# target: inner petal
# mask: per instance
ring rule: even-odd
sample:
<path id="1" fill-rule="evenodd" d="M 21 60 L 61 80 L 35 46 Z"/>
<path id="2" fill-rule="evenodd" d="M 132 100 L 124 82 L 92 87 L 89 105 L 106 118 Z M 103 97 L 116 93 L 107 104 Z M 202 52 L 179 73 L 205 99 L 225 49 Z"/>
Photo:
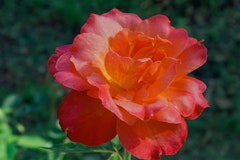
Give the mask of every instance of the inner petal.
<path id="1" fill-rule="evenodd" d="M 137 87 L 137 83 L 140 77 L 146 68 L 151 65 L 152 61 L 149 59 L 139 60 L 135 60 L 128 57 L 119 56 L 117 53 L 113 52 L 109 52 L 106 57 L 105 60 L 105 67 L 110 77 L 110 83 L 114 84 L 118 86 L 124 90 L 125 89 L 135 88 Z"/>
<path id="2" fill-rule="evenodd" d="M 119 32 L 112 38 L 110 38 L 109 43 L 112 50 L 117 53 L 121 56 L 132 57 L 130 58 L 137 59 L 150 58 L 154 61 L 159 61 L 166 57 L 168 52 L 171 52 L 173 46 L 171 42 L 165 39 L 160 38 L 159 34 L 154 37 L 150 37 L 138 32 L 134 32 L 129 30 L 130 29 L 123 29 L 123 30 Z"/>

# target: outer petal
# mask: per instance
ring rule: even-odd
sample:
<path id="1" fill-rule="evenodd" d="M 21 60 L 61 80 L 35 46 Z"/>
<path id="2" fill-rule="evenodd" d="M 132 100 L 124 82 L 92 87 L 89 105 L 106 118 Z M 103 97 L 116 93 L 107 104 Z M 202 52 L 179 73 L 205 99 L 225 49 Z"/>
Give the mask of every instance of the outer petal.
<path id="1" fill-rule="evenodd" d="M 137 25 L 142 22 L 141 18 L 138 17 L 138 15 L 130 13 L 124 13 L 120 11 L 117 9 L 112 9 L 111 11 L 104 14 L 103 15 L 103 16 L 108 17 L 117 22 L 124 28 L 129 28 L 130 30 L 134 30 Z"/>
<path id="2" fill-rule="evenodd" d="M 137 32 L 141 32 L 148 36 L 152 37 L 156 37 L 154 36 L 158 35 L 162 38 L 167 38 L 170 32 L 173 28 L 174 27 L 170 26 L 170 22 L 168 18 L 166 16 L 162 15 L 158 15 L 151 17 L 145 20 L 137 26 L 135 31 Z"/>
<path id="3" fill-rule="evenodd" d="M 123 109 L 116 105 L 112 98 L 113 94 L 110 93 L 110 87 L 106 82 L 106 81 L 102 79 L 102 78 L 97 75 L 94 75 L 94 74 L 90 76 L 86 78 L 88 78 L 88 82 L 92 85 L 98 88 L 99 90 L 99 97 L 101 100 L 104 107 L 113 113 L 120 119 L 123 121 L 124 121 L 129 124 L 134 124 L 137 118 L 133 116 Z"/>
<path id="4" fill-rule="evenodd" d="M 58 82 L 66 87 L 81 91 L 82 90 L 86 89 L 88 86 L 88 85 L 83 79 L 76 71 L 76 70 L 74 66 L 70 60 L 71 55 L 69 52 L 71 45 L 66 45 L 68 46 L 63 46 L 56 48 L 56 54 L 53 55 L 49 58 L 48 63 L 48 68 L 50 73 L 55 79 Z"/>
<path id="5" fill-rule="evenodd" d="M 94 33 L 101 36 L 105 38 L 108 38 L 113 36 L 118 32 L 121 30 L 122 30 L 122 26 L 117 22 L 112 19 L 105 16 L 93 14 L 92 13 L 87 21 L 82 27 L 80 32 L 83 33 Z"/>
<path id="6" fill-rule="evenodd" d="M 169 57 L 173 57 L 175 58 L 185 49 L 188 39 L 188 35 L 185 29 L 173 29 L 172 32 L 170 32 L 168 39 L 168 40 L 172 42 L 173 48 L 173 50 L 172 51 L 167 53 L 167 54 Z"/>
<path id="7" fill-rule="evenodd" d="M 73 141 L 82 143 L 86 145 L 93 146 L 100 145 L 109 141 L 116 135 L 116 117 L 110 112 L 103 107 L 100 100 L 92 98 L 87 96 L 85 92 L 81 92 L 71 91 L 65 98 L 58 110 L 58 117 L 60 120 L 60 124 L 63 130 L 67 132 L 67 136 Z"/>
<path id="8" fill-rule="evenodd" d="M 178 88 L 179 88 L 188 92 L 189 93 L 191 93 L 194 99 L 195 103 L 195 107 L 193 113 L 186 118 L 190 119 L 194 119 L 197 118 L 201 114 L 203 110 L 209 106 L 207 101 L 203 96 L 203 92 L 205 91 L 206 87 L 206 85 L 202 82 L 194 78 L 187 76 L 186 76 L 180 80 L 173 83 L 172 86 Z"/>
<path id="9" fill-rule="evenodd" d="M 179 72 L 178 76 L 180 76 L 180 77 L 189 73 L 203 65 L 206 62 L 207 58 L 207 50 L 205 46 L 199 43 L 197 43 L 185 49 L 182 54 L 179 55 L 178 58 L 180 61 L 180 62 L 177 67 L 178 72 Z"/>
<path id="10" fill-rule="evenodd" d="M 57 72 L 56 65 L 56 63 L 59 57 L 64 54 L 68 52 L 71 47 L 71 45 L 65 45 L 63 46 L 57 47 L 55 51 L 57 53 L 55 54 L 54 54 L 49 58 L 48 63 L 48 69 L 50 74 L 53 75 Z"/>
<path id="11" fill-rule="evenodd" d="M 103 74 L 107 77 L 109 77 L 108 76 L 105 70 L 104 64 L 104 60 L 106 55 L 108 51 L 108 47 L 106 41 L 101 37 L 95 34 L 91 33 L 84 33 L 79 35 L 74 39 L 74 40 L 73 44 L 71 48 L 71 53 L 72 55 L 71 60 L 76 68 L 79 74 L 83 75 L 85 77 L 89 75 L 97 69 L 100 69 Z"/>
<path id="12" fill-rule="evenodd" d="M 138 158 L 143 159 L 159 159 L 159 155 L 170 155 L 174 154 L 179 150 L 186 139 L 187 133 L 187 129 L 186 124 L 184 120 L 179 124 L 169 124 L 151 120 L 152 121 L 137 121 L 134 125 L 130 126 L 125 123 L 121 121 L 118 121 L 117 126 L 117 131 L 121 143 L 127 151 Z"/>
<path id="13" fill-rule="evenodd" d="M 139 103 L 125 99 L 123 98 L 125 97 L 118 97 L 118 99 L 114 99 L 114 102 L 119 106 L 126 110 L 130 114 L 135 116 L 142 120 L 148 120 L 152 118 L 153 117 L 155 117 L 155 119 L 160 121 L 172 123 L 179 123 L 178 118 L 179 117 L 180 119 L 180 114 L 176 111 L 178 115 L 177 116 L 176 118 L 172 116 L 175 115 L 171 110 L 171 113 L 166 111 L 164 108 L 166 108 L 167 104 L 167 101 L 163 98 L 159 98 L 154 100 L 142 102 L 140 101 Z M 171 116 L 171 120 L 167 121 L 166 119 L 167 119 L 163 112 L 161 111 L 165 110 L 167 115 L 167 116 Z M 156 117 L 156 113 L 157 115 L 161 115 L 158 117 Z M 157 114 L 159 113 L 157 112 L 161 112 L 161 113 Z M 168 113 L 170 114 L 167 114 Z"/>
<path id="14" fill-rule="evenodd" d="M 196 103 L 195 102 L 194 96 L 189 92 L 181 89 L 182 86 L 177 86 L 180 88 L 174 88 L 170 87 L 165 91 L 161 95 L 165 97 L 167 97 L 168 101 L 171 106 L 176 108 L 183 117 L 187 117 L 193 113 L 195 106 Z"/>
<path id="15" fill-rule="evenodd" d="M 177 109 L 175 107 L 171 106 L 167 106 L 163 108 L 152 117 L 152 119 L 157 121 L 164 122 L 168 123 L 177 124 L 181 123 L 182 119 L 181 115 Z"/>

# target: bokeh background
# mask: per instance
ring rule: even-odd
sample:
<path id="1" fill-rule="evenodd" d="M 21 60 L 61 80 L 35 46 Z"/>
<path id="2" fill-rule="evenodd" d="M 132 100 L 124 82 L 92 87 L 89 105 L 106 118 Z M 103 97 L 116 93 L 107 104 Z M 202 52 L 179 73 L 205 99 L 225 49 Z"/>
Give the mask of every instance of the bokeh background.
<path id="1" fill-rule="evenodd" d="M 58 125 L 56 110 L 67 90 L 56 83 L 48 73 L 46 64 L 49 57 L 54 51 L 56 46 L 72 43 L 73 38 L 79 33 L 80 28 L 86 20 L 90 13 L 100 14 L 108 11 L 113 8 L 117 8 L 125 12 L 132 12 L 137 14 L 143 19 L 156 14 L 164 14 L 169 17 L 173 26 L 187 29 L 190 36 L 194 37 L 199 40 L 204 39 L 204 43 L 208 49 L 208 62 L 202 67 L 194 72 L 194 76 L 204 81 L 209 86 L 205 94 L 211 107 L 205 110 L 201 117 L 194 121 L 188 121 L 189 129 L 189 135 L 181 150 L 174 156 L 161 157 L 165 160 L 238 160 L 240 156 L 240 65 L 240 0 L 234 0 L 121 0 L 68 0 L 64 1 L 44 0 L 0 0 L 0 7 L 0 160 L 68 160 L 72 159 L 95 160 L 105 159 L 110 155 L 77 152 L 69 144 L 70 151 L 66 153 L 60 153 L 62 148 L 47 150 L 38 147 L 51 147 L 68 142 Z"/>

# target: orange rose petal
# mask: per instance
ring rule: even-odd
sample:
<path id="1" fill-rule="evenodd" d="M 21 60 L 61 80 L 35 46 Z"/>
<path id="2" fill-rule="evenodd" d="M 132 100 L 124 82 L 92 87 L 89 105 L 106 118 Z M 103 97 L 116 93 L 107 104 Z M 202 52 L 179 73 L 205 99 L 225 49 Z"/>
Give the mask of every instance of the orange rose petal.
<path id="1" fill-rule="evenodd" d="M 130 13 L 124 13 L 116 9 L 112 9 L 112 10 L 104 14 L 101 15 L 109 18 L 110 18 L 115 21 L 119 23 L 123 28 L 128 28 L 132 30 L 134 30 L 137 25 L 142 22 L 141 18 L 138 17 L 138 15 Z"/>
<path id="2" fill-rule="evenodd" d="M 120 88 L 127 89 L 128 89 L 132 87 L 137 87 L 135 85 L 142 74 L 145 68 L 151 64 L 153 62 L 149 59 L 139 60 L 135 60 L 128 57 L 122 57 L 117 54 L 118 53 L 112 52 L 108 52 L 107 56 L 106 54 L 105 65 L 107 72 L 111 78 L 111 80 L 110 81 L 114 84 L 112 85 L 117 84 Z"/>
<path id="3" fill-rule="evenodd" d="M 100 100 L 92 98 L 87 96 L 85 92 L 81 92 L 71 91 L 64 99 L 58 110 L 58 117 L 60 121 L 60 124 L 63 130 L 67 132 L 68 137 L 73 141 L 82 143 L 86 145 L 95 146 L 100 145 L 109 141 L 116 135 L 116 118 L 114 114 L 107 110 L 103 107 Z"/>
<path id="4" fill-rule="evenodd" d="M 152 121 L 138 121 L 133 125 L 130 126 L 125 123 L 121 121 L 117 121 L 117 131 L 121 143 L 128 152 L 140 159 L 159 159 L 159 155 L 170 155 L 174 154 L 179 150 L 186 139 L 187 133 L 187 127 L 185 122 L 182 118 L 181 124 L 172 124 L 155 121 L 151 120 Z"/>
<path id="5" fill-rule="evenodd" d="M 149 79 L 154 79 L 153 83 L 149 86 L 148 90 L 150 98 L 151 96 L 155 96 L 160 93 L 169 86 L 175 77 L 177 73 L 176 70 L 177 62 L 175 59 L 169 58 L 164 58 L 162 62 L 154 62 L 158 64 L 158 68 L 155 74 L 154 75 L 156 76 L 149 77 L 145 77 Z M 150 70 L 149 72 L 151 72 Z"/>
<path id="6" fill-rule="evenodd" d="M 138 32 L 145 33 L 143 34 L 152 37 L 156 37 L 154 36 L 158 35 L 162 38 L 167 38 L 170 32 L 173 28 L 174 27 L 170 26 L 170 22 L 168 18 L 169 17 L 167 17 L 163 15 L 158 15 L 151 17 L 145 20 L 136 27 L 135 31 Z"/>
<path id="7" fill-rule="evenodd" d="M 94 33 L 105 38 L 108 38 L 113 36 L 122 29 L 122 27 L 119 23 L 112 19 L 105 16 L 103 16 L 95 14 L 91 14 L 87 21 L 82 27 L 80 32 L 83 33 Z"/>

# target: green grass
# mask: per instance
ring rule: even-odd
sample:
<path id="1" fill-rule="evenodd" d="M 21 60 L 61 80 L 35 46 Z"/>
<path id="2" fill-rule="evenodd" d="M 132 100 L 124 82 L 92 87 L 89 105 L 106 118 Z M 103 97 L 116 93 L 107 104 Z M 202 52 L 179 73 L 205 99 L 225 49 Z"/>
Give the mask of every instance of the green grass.
<path id="1" fill-rule="evenodd" d="M 205 94 L 210 104 L 211 108 L 205 110 L 201 117 L 194 121 L 189 121 L 189 135 L 187 141 L 177 155 L 162 157 L 163 160 L 175 159 L 180 160 L 200 159 L 209 160 L 215 159 L 222 160 L 237 160 L 240 156 L 240 113 L 240 72 L 239 68 L 240 60 L 240 31 L 240 3 L 236 0 L 198 0 L 194 1 L 186 0 L 135 0 L 130 1 L 110 0 L 76 0 L 62 1 L 40 0 L 2 0 L 0 7 L 0 119 L 0 159 L 7 160 L 43 160 L 84 159 L 88 160 L 99 159 L 106 159 L 106 155 L 75 153 L 62 154 L 55 150 L 46 150 L 37 146 L 48 147 L 68 142 L 58 126 L 56 115 L 56 109 L 67 91 L 53 81 L 47 71 L 47 60 L 54 51 L 55 47 L 70 43 L 86 20 L 90 13 L 104 13 L 115 7 L 125 12 L 134 12 L 144 18 L 157 14 L 164 14 L 168 16 L 173 26 L 186 28 L 190 36 L 203 40 L 208 49 L 208 62 L 201 68 L 194 72 L 195 76 L 205 82 L 209 86 Z"/>

